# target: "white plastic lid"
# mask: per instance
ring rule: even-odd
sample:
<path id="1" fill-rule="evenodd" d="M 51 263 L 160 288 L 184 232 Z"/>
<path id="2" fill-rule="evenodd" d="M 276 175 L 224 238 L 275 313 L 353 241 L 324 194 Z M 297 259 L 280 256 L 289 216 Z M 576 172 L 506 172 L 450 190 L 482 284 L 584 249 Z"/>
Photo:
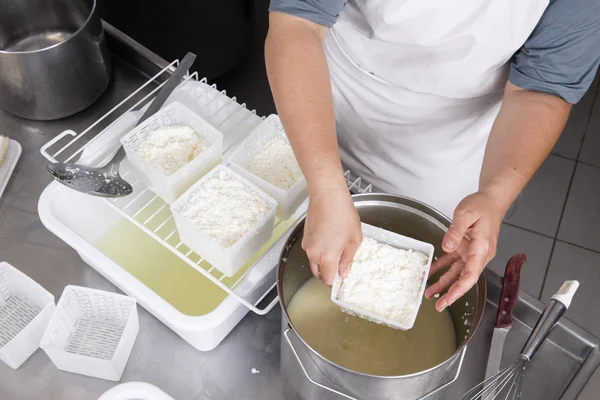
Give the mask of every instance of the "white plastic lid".
<path id="1" fill-rule="evenodd" d="M 569 308 L 573 297 L 578 289 L 579 285 L 580 285 L 578 281 L 574 280 L 565 281 L 558 291 L 552 297 L 552 299 L 559 301 L 565 305 L 567 309 Z"/>

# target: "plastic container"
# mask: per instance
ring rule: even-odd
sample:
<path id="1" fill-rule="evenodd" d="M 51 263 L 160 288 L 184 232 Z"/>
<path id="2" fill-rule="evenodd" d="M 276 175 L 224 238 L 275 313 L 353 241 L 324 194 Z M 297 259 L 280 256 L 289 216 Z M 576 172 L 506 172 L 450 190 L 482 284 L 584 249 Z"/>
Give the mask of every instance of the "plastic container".
<path id="1" fill-rule="evenodd" d="M 0 359 L 12 368 L 17 370 L 39 347 L 40 340 L 55 308 L 53 295 L 29 277 L 6 262 L 0 262 Z"/>
<path id="2" fill-rule="evenodd" d="M 289 143 L 288 139 L 277 115 L 270 115 L 243 140 L 235 149 L 230 160 L 232 169 L 236 171 L 263 190 L 277 201 L 278 205 L 277 210 L 277 216 L 282 219 L 288 219 L 305 200 L 308 196 L 308 189 L 306 180 L 303 175 L 287 190 L 278 187 L 266 181 L 255 175 L 246 169 L 247 165 L 251 162 L 254 154 L 259 151 L 271 140 L 275 138 L 282 138 Z"/>
<path id="3" fill-rule="evenodd" d="M 229 295 L 209 313 L 201 315 L 190 315 L 181 311 L 149 287 L 147 282 L 131 273 L 95 246 L 98 240 L 122 221 L 123 217 L 103 199 L 81 194 L 57 182 L 52 182 L 42 193 L 39 203 L 39 215 L 44 226 L 75 250 L 88 265 L 127 294 L 135 298 L 140 305 L 196 349 L 204 352 L 214 350 L 250 310 L 234 296 Z M 284 235 L 251 270 L 248 275 L 235 289 L 238 294 L 253 304 L 259 300 L 275 280 L 274 271 L 285 241 Z M 127 236 L 121 236 L 122 241 L 129 240 Z"/>
<path id="4" fill-rule="evenodd" d="M 116 386 L 110 389 L 101 396 L 98 400 L 174 400 L 173 398 L 155 386 L 144 382 L 128 382 Z"/>
<path id="5" fill-rule="evenodd" d="M 421 304 L 427 281 L 431 264 L 434 256 L 434 247 L 432 244 L 416 240 L 405 236 L 363 223 L 362 228 L 363 236 L 368 237 L 382 243 L 388 244 L 393 247 L 405 250 L 412 250 L 420 252 L 424 254 L 428 257 L 428 261 L 425 267 L 425 271 L 418 298 L 414 313 L 410 317 L 409 323 L 403 324 L 398 321 L 388 320 L 368 311 L 359 308 L 339 300 L 340 289 L 343 282 L 342 277 L 338 274 L 335 278 L 332 286 L 331 299 L 336 304 L 345 312 L 371 321 L 380 324 L 386 325 L 395 329 L 407 330 L 412 328 L 416 319 Z"/>
<path id="6" fill-rule="evenodd" d="M 272 235 L 277 204 L 276 201 L 243 177 L 224 165 L 219 165 L 206 175 L 178 199 L 171 207 L 173 215 L 182 243 L 202 257 L 218 270 L 227 276 L 231 277 L 244 266 L 257 251 L 268 242 Z M 184 207 L 197 192 L 202 190 L 203 183 L 222 171 L 243 183 L 269 204 L 271 208 L 263 218 L 249 231 L 230 247 L 224 247 L 216 240 L 203 231 L 190 220 L 181 215 Z"/>
<path id="7" fill-rule="evenodd" d="M 120 380 L 138 333 L 139 325 L 135 299 L 126 296 L 99 290 L 69 285 L 64 290 L 41 341 L 41 346 L 59 370 L 66 371 L 113 381 Z"/>
<path id="8" fill-rule="evenodd" d="M 223 135 L 211 125 L 196 114 L 178 102 L 174 102 L 160 110 L 155 114 L 133 129 L 121 139 L 128 158 L 135 169 L 139 171 L 147 186 L 169 204 L 173 202 L 199 179 L 221 161 L 223 148 Z M 192 128 L 202 138 L 210 143 L 210 147 L 173 174 L 167 175 L 139 156 L 137 150 L 142 143 L 152 132 L 161 127 L 171 125 L 186 125 Z"/>

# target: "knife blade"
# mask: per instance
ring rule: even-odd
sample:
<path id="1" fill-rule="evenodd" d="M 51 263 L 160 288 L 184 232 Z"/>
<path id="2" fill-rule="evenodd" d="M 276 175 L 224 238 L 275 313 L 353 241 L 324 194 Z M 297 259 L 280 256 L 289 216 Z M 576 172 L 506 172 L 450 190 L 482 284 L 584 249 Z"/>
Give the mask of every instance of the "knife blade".
<path id="1" fill-rule="evenodd" d="M 498 310 L 487 365 L 485 377 L 486 379 L 498 372 L 500 367 L 505 340 L 512 326 L 512 315 L 519 291 L 520 283 L 520 272 L 522 267 L 526 260 L 526 254 L 516 254 L 509 259 L 505 271 L 501 296 L 498 305 Z"/>

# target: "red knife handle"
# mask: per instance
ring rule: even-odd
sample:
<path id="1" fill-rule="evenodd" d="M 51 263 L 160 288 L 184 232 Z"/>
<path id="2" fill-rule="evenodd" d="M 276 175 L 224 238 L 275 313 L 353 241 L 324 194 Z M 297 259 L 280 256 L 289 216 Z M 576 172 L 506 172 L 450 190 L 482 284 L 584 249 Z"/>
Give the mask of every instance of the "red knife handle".
<path id="1" fill-rule="evenodd" d="M 515 304 L 518 297 L 520 282 L 520 271 L 526 260 L 526 254 L 516 254 L 510 258 L 507 264 L 505 272 L 501 298 L 499 304 L 495 328 L 502 328 L 512 326 L 512 315 Z"/>

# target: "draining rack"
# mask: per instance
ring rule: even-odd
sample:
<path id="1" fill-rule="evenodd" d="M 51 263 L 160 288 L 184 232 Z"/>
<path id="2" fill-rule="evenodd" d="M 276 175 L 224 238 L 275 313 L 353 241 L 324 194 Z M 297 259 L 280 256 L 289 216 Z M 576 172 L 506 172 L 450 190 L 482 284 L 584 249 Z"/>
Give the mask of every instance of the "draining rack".
<path id="1" fill-rule="evenodd" d="M 263 256 L 279 241 L 283 239 L 289 229 L 304 213 L 306 205 L 301 206 L 297 213 L 286 221 L 277 220 L 275 224 L 272 243 L 259 251 L 249 267 L 241 270 L 236 276 L 229 278 L 217 270 L 181 243 L 168 205 L 145 186 L 126 159 L 121 166 L 121 175 L 133 185 L 134 192 L 125 198 L 104 200 L 116 211 L 227 293 L 235 298 L 256 314 L 263 315 L 267 313 L 276 305 L 278 300 L 276 296 L 263 308 L 259 308 L 259 304 L 276 288 L 276 281 L 269 285 L 257 301 L 250 302 L 236 290 Z M 149 103 L 155 96 L 180 61 L 176 59 L 161 70 L 90 126 L 78 133 L 72 130 L 64 131 L 44 145 L 41 150 L 42 155 L 51 162 L 79 162 L 96 166 L 105 164 L 112 156 L 119 146 L 118 139 L 131 128 Z M 215 85 L 209 85 L 206 78 L 198 79 L 198 72 L 187 75 L 173 96 L 189 84 L 195 85 L 194 111 L 198 112 L 204 119 L 224 134 L 224 163 L 228 162 L 228 155 L 235 146 L 239 142 L 263 120 L 254 111 L 247 108 L 245 103 L 238 103 L 236 97 L 229 97 L 225 90 L 219 91 Z M 349 191 L 356 193 L 371 192 L 371 185 L 365 185 L 360 177 L 353 177 L 348 170 L 345 175 Z M 60 147 L 65 141 L 69 141 Z"/>

